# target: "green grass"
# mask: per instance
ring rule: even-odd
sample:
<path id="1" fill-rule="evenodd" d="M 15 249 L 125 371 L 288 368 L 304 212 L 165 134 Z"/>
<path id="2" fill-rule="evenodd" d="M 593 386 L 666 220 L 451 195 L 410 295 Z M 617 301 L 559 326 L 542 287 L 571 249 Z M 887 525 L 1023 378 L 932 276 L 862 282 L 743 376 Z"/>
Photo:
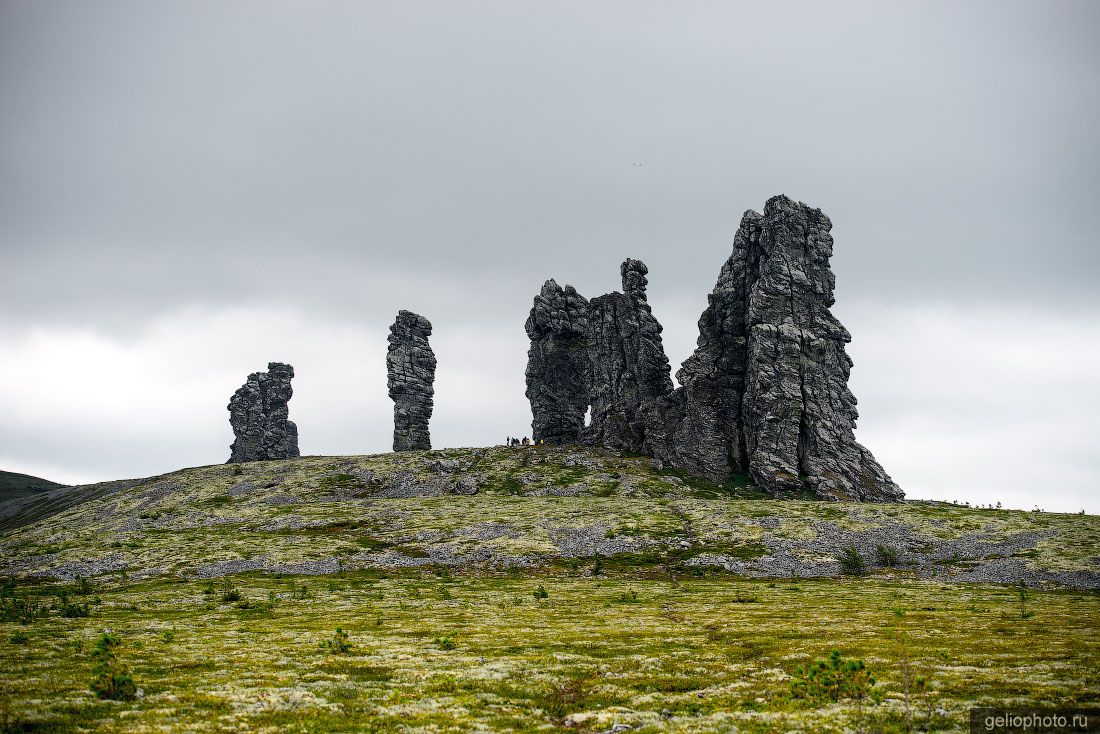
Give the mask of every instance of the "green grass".
<path id="1" fill-rule="evenodd" d="M 359 488 L 362 482 L 354 476 L 346 473 L 337 473 L 326 476 L 320 478 L 319 483 L 326 488 Z"/>
<path id="2" fill-rule="evenodd" d="M 750 580 L 699 562 L 709 557 L 749 563 L 771 555 L 776 542 L 815 543 L 813 554 L 835 560 L 817 534 L 907 524 L 928 550 L 979 531 L 994 540 L 1037 531 L 1046 537 L 1011 557 L 1036 569 L 1094 571 L 1100 547 L 1100 517 L 984 510 L 941 504 L 865 505 L 763 497 L 744 476 L 720 485 L 653 468 L 650 459 L 582 449 L 500 447 L 198 467 L 131 483 L 70 490 L 74 497 L 13 520 L 0 538 L 0 555 L 23 575 L 0 584 L 0 731 L 189 731 L 328 732 L 605 731 L 622 722 L 639 732 L 904 731 L 901 671 L 893 608 L 904 609 L 913 674 L 931 683 L 911 701 L 917 729 L 959 730 L 971 705 L 1097 705 L 1100 701 L 1100 594 L 1035 590 L 917 581 L 914 568 L 869 568 L 867 577 Z M 791 675 L 836 650 L 846 659 L 861 659 L 878 682 L 860 711 L 850 702 L 821 704 L 792 696 Z M 142 692 L 134 701 L 100 700 L 92 691 L 94 642 L 108 628 L 121 639 L 114 652 Z M 380 498 L 371 495 L 399 475 L 427 482 L 475 481 L 479 494 Z M 190 578 L 204 565 L 262 558 L 285 573 L 254 572 L 211 581 Z M 36 574 L 88 574 L 82 563 L 109 560 L 117 570 L 84 583 L 45 583 Z M 293 575 L 294 565 L 319 560 L 338 571 L 328 576 Z M 974 561 L 950 558 L 933 568 L 943 577 L 972 568 Z M 449 555 L 490 558 L 461 568 L 434 564 Z M 458 469 L 444 477 L 432 464 L 457 459 Z"/>
<path id="3" fill-rule="evenodd" d="M 0 622 L 0 711 L 6 710 L 8 731 L 135 731 L 161 729 L 197 731 L 598 731 L 621 721 L 641 731 L 708 732 L 735 724 L 742 733 L 787 730 L 837 732 L 857 726 L 855 703 L 819 705 L 791 697 L 790 674 L 834 650 L 865 661 L 877 684 L 858 725 L 888 732 L 904 731 L 900 659 L 891 608 L 905 608 L 912 670 L 932 685 L 912 701 L 919 727 L 931 705 L 933 730 L 961 728 L 970 705 L 1096 705 L 1100 688 L 1100 596 L 1077 592 L 1030 592 L 1028 606 L 1035 615 L 1021 620 L 1017 592 L 1011 588 L 865 580 L 801 581 L 798 593 L 771 582 L 722 577 L 673 581 L 616 574 L 595 578 L 569 574 L 437 576 L 410 571 L 314 578 L 241 575 L 231 581 L 245 599 L 278 599 L 272 611 L 260 616 L 202 594 L 204 583 L 171 579 L 97 587 L 102 600 L 89 618 L 65 619 L 53 614 L 24 624 Z M 101 702 L 91 690 L 94 641 L 105 627 L 122 638 L 116 653 L 144 695 L 133 701 Z M 338 626 L 347 631 L 349 648 L 338 655 L 320 648 Z M 55 588 L 21 584 L 17 595 L 54 595 Z M 532 588 L 541 584 L 548 596 L 532 599 Z M 312 592 L 302 599 L 298 591 L 303 582 Z"/>

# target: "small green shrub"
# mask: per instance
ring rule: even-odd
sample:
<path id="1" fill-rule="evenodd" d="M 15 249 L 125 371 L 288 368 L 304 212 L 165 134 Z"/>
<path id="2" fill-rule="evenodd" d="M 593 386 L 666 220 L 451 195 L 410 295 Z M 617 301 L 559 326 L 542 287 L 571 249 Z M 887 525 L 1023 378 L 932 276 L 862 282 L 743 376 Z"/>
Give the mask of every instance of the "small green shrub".
<path id="1" fill-rule="evenodd" d="M 16 622 L 20 624 L 29 624 L 36 618 L 45 616 L 48 612 L 46 607 L 30 597 L 9 597 L 0 599 L 0 621 L 9 622 Z"/>
<path id="2" fill-rule="evenodd" d="M 630 591 L 618 593 L 613 599 L 614 603 L 625 604 L 636 604 L 640 602 L 636 591 L 632 590 L 628 590 Z"/>
<path id="3" fill-rule="evenodd" d="M 29 638 L 23 631 L 17 630 L 9 638 L 11 643 L 19 645 L 27 644 Z"/>
<path id="4" fill-rule="evenodd" d="M 326 640 L 321 643 L 321 647 L 331 653 L 336 654 L 345 654 L 349 653 L 352 647 L 347 632 L 338 626 L 332 638 Z"/>
<path id="5" fill-rule="evenodd" d="M 524 491 L 524 486 L 520 481 L 510 474 L 497 482 L 497 491 L 503 494 L 513 496 L 518 495 L 522 495 Z"/>
<path id="6" fill-rule="evenodd" d="M 540 691 L 535 699 L 535 703 L 546 715 L 555 720 L 560 720 L 570 713 L 578 710 L 582 710 L 593 701 L 595 696 L 596 682 L 594 674 L 584 671 L 576 671 L 558 683 L 551 684 L 545 689 Z"/>
<path id="7" fill-rule="evenodd" d="M 235 604 L 236 608 L 249 611 L 254 614 L 262 614 L 272 612 L 277 605 L 278 600 L 274 591 L 269 591 L 266 601 L 260 602 L 254 602 L 246 598 Z"/>
<path id="8" fill-rule="evenodd" d="M 875 682 L 861 659 L 844 659 L 838 650 L 833 650 L 826 659 L 817 659 L 811 666 L 799 666 L 792 677 L 791 686 L 791 695 L 795 698 L 804 699 L 814 704 L 820 704 L 828 702 L 838 702 L 843 699 L 853 699 L 860 701 L 870 694 Z"/>
<path id="9" fill-rule="evenodd" d="M 1027 609 L 1027 605 L 1029 598 L 1029 592 L 1026 584 L 1022 579 L 1018 582 L 1017 587 L 1018 596 L 1020 607 L 1020 615 L 1022 619 L 1029 619 L 1034 616 L 1034 612 Z"/>
<path id="10" fill-rule="evenodd" d="M 437 645 L 443 650 L 453 650 L 456 646 L 455 640 L 449 636 L 436 636 L 433 641 Z"/>
<path id="11" fill-rule="evenodd" d="M 90 616 L 90 605 L 88 602 L 80 603 L 70 602 L 67 593 L 61 592 L 57 609 L 59 616 L 67 618 L 81 618 Z"/>
<path id="12" fill-rule="evenodd" d="M 100 699 L 124 700 L 134 700 L 137 694 L 136 687 L 127 667 L 117 659 L 116 650 L 122 641 L 119 636 L 106 631 L 97 638 L 95 647 L 91 653 L 94 663 L 93 671 L 94 675 L 91 688 Z"/>
<path id="13" fill-rule="evenodd" d="M 537 600 L 542 599 L 547 599 L 549 595 L 547 591 L 541 583 L 533 593 L 533 597 Z"/>
<path id="14" fill-rule="evenodd" d="M 878 565 L 885 567 L 894 567 L 898 565 L 899 557 L 897 549 L 893 547 L 880 544 L 876 546 L 876 554 Z"/>
<path id="15" fill-rule="evenodd" d="M 854 545 L 850 544 L 842 549 L 840 559 L 841 572 L 846 575 L 862 575 L 866 573 L 866 563 L 858 549 Z"/>
<path id="16" fill-rule="evenodd" d="M 223 586 L 223 593 L 221 599 L 222 603 L 231 603 L 241 601 L 243 597 L 241 593 L 232 582 L 229 578 L 226 578 Z"/>

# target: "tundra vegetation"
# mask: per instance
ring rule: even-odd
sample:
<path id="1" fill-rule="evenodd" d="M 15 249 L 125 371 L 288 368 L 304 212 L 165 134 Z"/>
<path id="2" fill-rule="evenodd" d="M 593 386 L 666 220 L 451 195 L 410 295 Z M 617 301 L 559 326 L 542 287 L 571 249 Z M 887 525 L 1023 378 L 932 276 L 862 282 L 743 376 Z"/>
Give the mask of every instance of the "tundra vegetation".
<path id="1" fill-rule="evenodd" d="M 1100 688 L 1100 598 L 1094 589 L 1100 530 L 1095 516 L 986 510 L 928 503 L 875 505 L 764 499 L 745 481 L 716 485 L 653 469 L 649 459 L 604 452 L 541 448 L 434 451 L 375 457 L 326 457 L 197 468 L 131 483 L 23 525 L 14 517 L 0 539 L 4 578 L 0 589 L 0 731 L 196 731 L 321 732 L 608 731 L 618 723 L 639 732 L 907 731 L 963 730 L 971 706 L 1093 706 Z M 845 575 L 844 557 L 864 563 L 859 574 Z"/>
<path id="2" fill-rule="evenodd" d="M 595 578 L 582 572 L 446 574 L 435 568 L 361 572 L 307 579 L 311 594 L 301 597 L 302 578 L 264 574 L 239 575 L 233 583 L 246 600 L 279 599 L 273 608 L 244 607 L 204 593 L 204 583 L 186 579 L 102 582 L 91 616 L 67 618 L 54 613 L 0 624 L 5 728 L 10 731 L 225 731 L 604 731 L 621 722 L 641 731 L 708 732 L 735 725 L 744 732 L 877 730 L 905 731 L 905 673 L 922 683 L 909 689 L 914 730 L 958 730 L 973 705 L 1094 705 L 1100 685 L 1100 601 L 1093 592 L 1031 591 L 1028 618 L 1021 619 L 1018 591 L 1012 587 L 861 578 L 784 581 L 748 580 L 713 571 L 701 577 L 675 578 L 641 569 L 621 569 Z M 23 581 L 14 590 L 21 599 L 55 596 L 58 585 Z M 899 646 L 894 608 L 905 609 L 905 656 Z M 431 592 L 444 585 L 448 599 Z"/>

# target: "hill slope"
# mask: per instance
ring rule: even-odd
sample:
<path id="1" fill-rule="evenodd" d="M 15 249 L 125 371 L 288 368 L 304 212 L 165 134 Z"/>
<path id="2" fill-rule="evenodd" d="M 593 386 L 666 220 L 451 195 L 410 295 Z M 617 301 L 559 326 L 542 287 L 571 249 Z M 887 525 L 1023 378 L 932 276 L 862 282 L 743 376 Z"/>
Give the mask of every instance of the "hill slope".
<path id="1" fill-rule="evenodd" d="M 478 569 L 619 566 L 664 573 L 713 568 L 748 576 L 811 577 L 840 575 L 845 549 L 852 546 L 875 573 L 961 581 L 1053 583 L 1082 588 L 1100 588 L 1100 517 L 973 509 L 936 503 L 856 504 L 766 498 L 744 482 L 720 486 L 654 468 L 648 459 L 580 448 L 498 447 L 345 457 L 320 457 L 187 469 L 154 478 L 73 488 L 52 508 L 39 505 L 8 519 L 0 547 L 6 560 L 0 572 L 67 579 L 117 572 L 143 577 L 163 574 L 210 577 L 251 570 L 301 574 L 332 573 L 356 568 L 455 567 Z"/>
<path id="2" fill-rule="evenodd" d="M 1094 704 L 1100 680 L 1100 594 L 1078 589 L 1027 589 L 958 581 L 1008 581 L 1096 588 L 1100 524 L 1097 517 L 970 509 L 933 503 L 851 504 L 765 499 L 744 483 L 722 487 L 656 471 L 649 460 L 599 451 L 542 448 L 449 450 L 198 467 L 148 479 L 47 491 L 55 499 L 9 518 L 12 528 L 0 534 L 0 613 L 0 729 L 16 731 L 499 732 L 583 732 L 706 733 L 963 731 L 972 706 L 1084 706 Z M 831 652 L 864 662 L 875 680 L 853 700 L 805 693 L 801 670 Z M 99 700 L 90 688 L 101 660 L 92 653 L 105 628 L 117 636 L 117 655 L 140 690 L 132 701 Z M 867 577 L 832 578 L 855 555 L 871 568 Z M 912 727 L 907 723 L 906 680 L 911 683 Z"/>
<path id="3" fill-rule="evenodd" d="M 45 479 L 24 474 L 0 470 L 0 500 L 8 499 L 58 488 L 65 486 Z"/>

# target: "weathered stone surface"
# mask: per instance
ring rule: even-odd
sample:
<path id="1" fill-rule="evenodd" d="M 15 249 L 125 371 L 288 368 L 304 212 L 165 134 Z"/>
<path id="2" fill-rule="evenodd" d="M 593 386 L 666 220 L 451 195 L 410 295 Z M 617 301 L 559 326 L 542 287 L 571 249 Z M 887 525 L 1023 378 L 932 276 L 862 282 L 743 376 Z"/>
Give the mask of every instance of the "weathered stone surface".
<path id="1" fill-rule="evenodd" d="M 748 332 L 746 318 L 748 298 L 759 253 L 759 241 L 763 220 L 762 215 L 750 211 L 745 213 L 733 243 L 733 253 L 722 267 L 716 286 L 708 298 L 708 306 L 700 318 L 697 348 L 676 374 L 680 385 L 673 393 L 652 403 L 646 415 L 646 449 L 660 460 L 695 475 L 722 483 L 734 472 L 747 472 L 748 460 L 741 414 L 742 396 L 744 392 L 748 342 Z"/>
<path id="2" fill-rule="evenodd" d="M 536 297 L 525 327 L 531 341 L 526 372 L 526 395 L 532 406 L 532 439 L 550 444 L 574 443 L 579 440 L 588 404 L 587 354 L 588 313 L 589 303 L 569 284 L 563 288 L 551 279 L 546 282 Z"/>
<path id="3" fill-rule="evenodd" d="M 394 402 L 394 451 L 422 450 L 431 449 L 429 423 L 433 411 L 434 381 L 436 359 L 428 341 L 433 329 L 427 318 L 402 309 L 390 329 L 387 357 L 388 394 Z"/>
<path id="4" fill-rule="evenodd" d="M 624 293 L 615 292 L 592 299 L 589 305 L 589 323 L 587 343 L 591 422 L 584 432 L 584 442 L 619 450 L 637 452 L 644 448 L 644 418 L 641 407 L 652 400 L 667 394 L 673 389 L 668 361 L 661 338 L 662 328 L 653 315 L 646 298 L 647 268 L 641 261 L 628 259 L 620 266 Z"/>
<path id="5" fill-rule="evenodd" d="M 776 494 L 807 487 L 825 499 L 897 501 L 904 495 L 867 450 L 855 441 L 856 400 L 846 386 L 852 364 L 844 349 L 851 336 L 832 315 L 834 276 L 828 265 L 832 252 L 831 221 L 820 211 L 778 195 L 767 202 L 763 215 L 747 211 L 701 321 L 697 348 L 677 375 L 683 387 L 650 403 L 645 412 L 645 448 L 661 461 L 720 482 L 734 471 L 749 473 L 756 484 Z"/>
<path id="6" fill-rule="evenodd" d="M 297 426 L 288 419 L 288 403 L 293 393 L 291 381 L 294 376 L 293 366 L 286 364 L 274 362 L 268 364 L 268 372 L 251 373 L 244 385 L 234 393 L 227 408 L 230 413 L 230 422 L 234 432 L 235 439 L 231 447 L 230 463 L 292 458 L 299 456 Z"/>
<path id="7" fill-rule="evenodd" d="M 771 198 L 765 208 L 756 280 L 751 290 L 747 320 L 750 328 L 746 393 L 742 404 L 752 478 L 765 486 L 792 486 L 800 474 L 817 495 L 832 499 L 896 500 L 904 496 L 867 450 L 855 441 L 856 399 L 847 386 L 852 363 L 844 348 L 851 335 L 831 313 L 835 278 L 828 265 L 832 252 L 831 221 L 821 211 L 783 197 Z"/>
<path id="8" fill-rule="evenodd" d="M 301 456 L 298 444 L 298 430 L 295 422 L 287 420 L 286 424 L 287 458 L 298 458 Z"/>

